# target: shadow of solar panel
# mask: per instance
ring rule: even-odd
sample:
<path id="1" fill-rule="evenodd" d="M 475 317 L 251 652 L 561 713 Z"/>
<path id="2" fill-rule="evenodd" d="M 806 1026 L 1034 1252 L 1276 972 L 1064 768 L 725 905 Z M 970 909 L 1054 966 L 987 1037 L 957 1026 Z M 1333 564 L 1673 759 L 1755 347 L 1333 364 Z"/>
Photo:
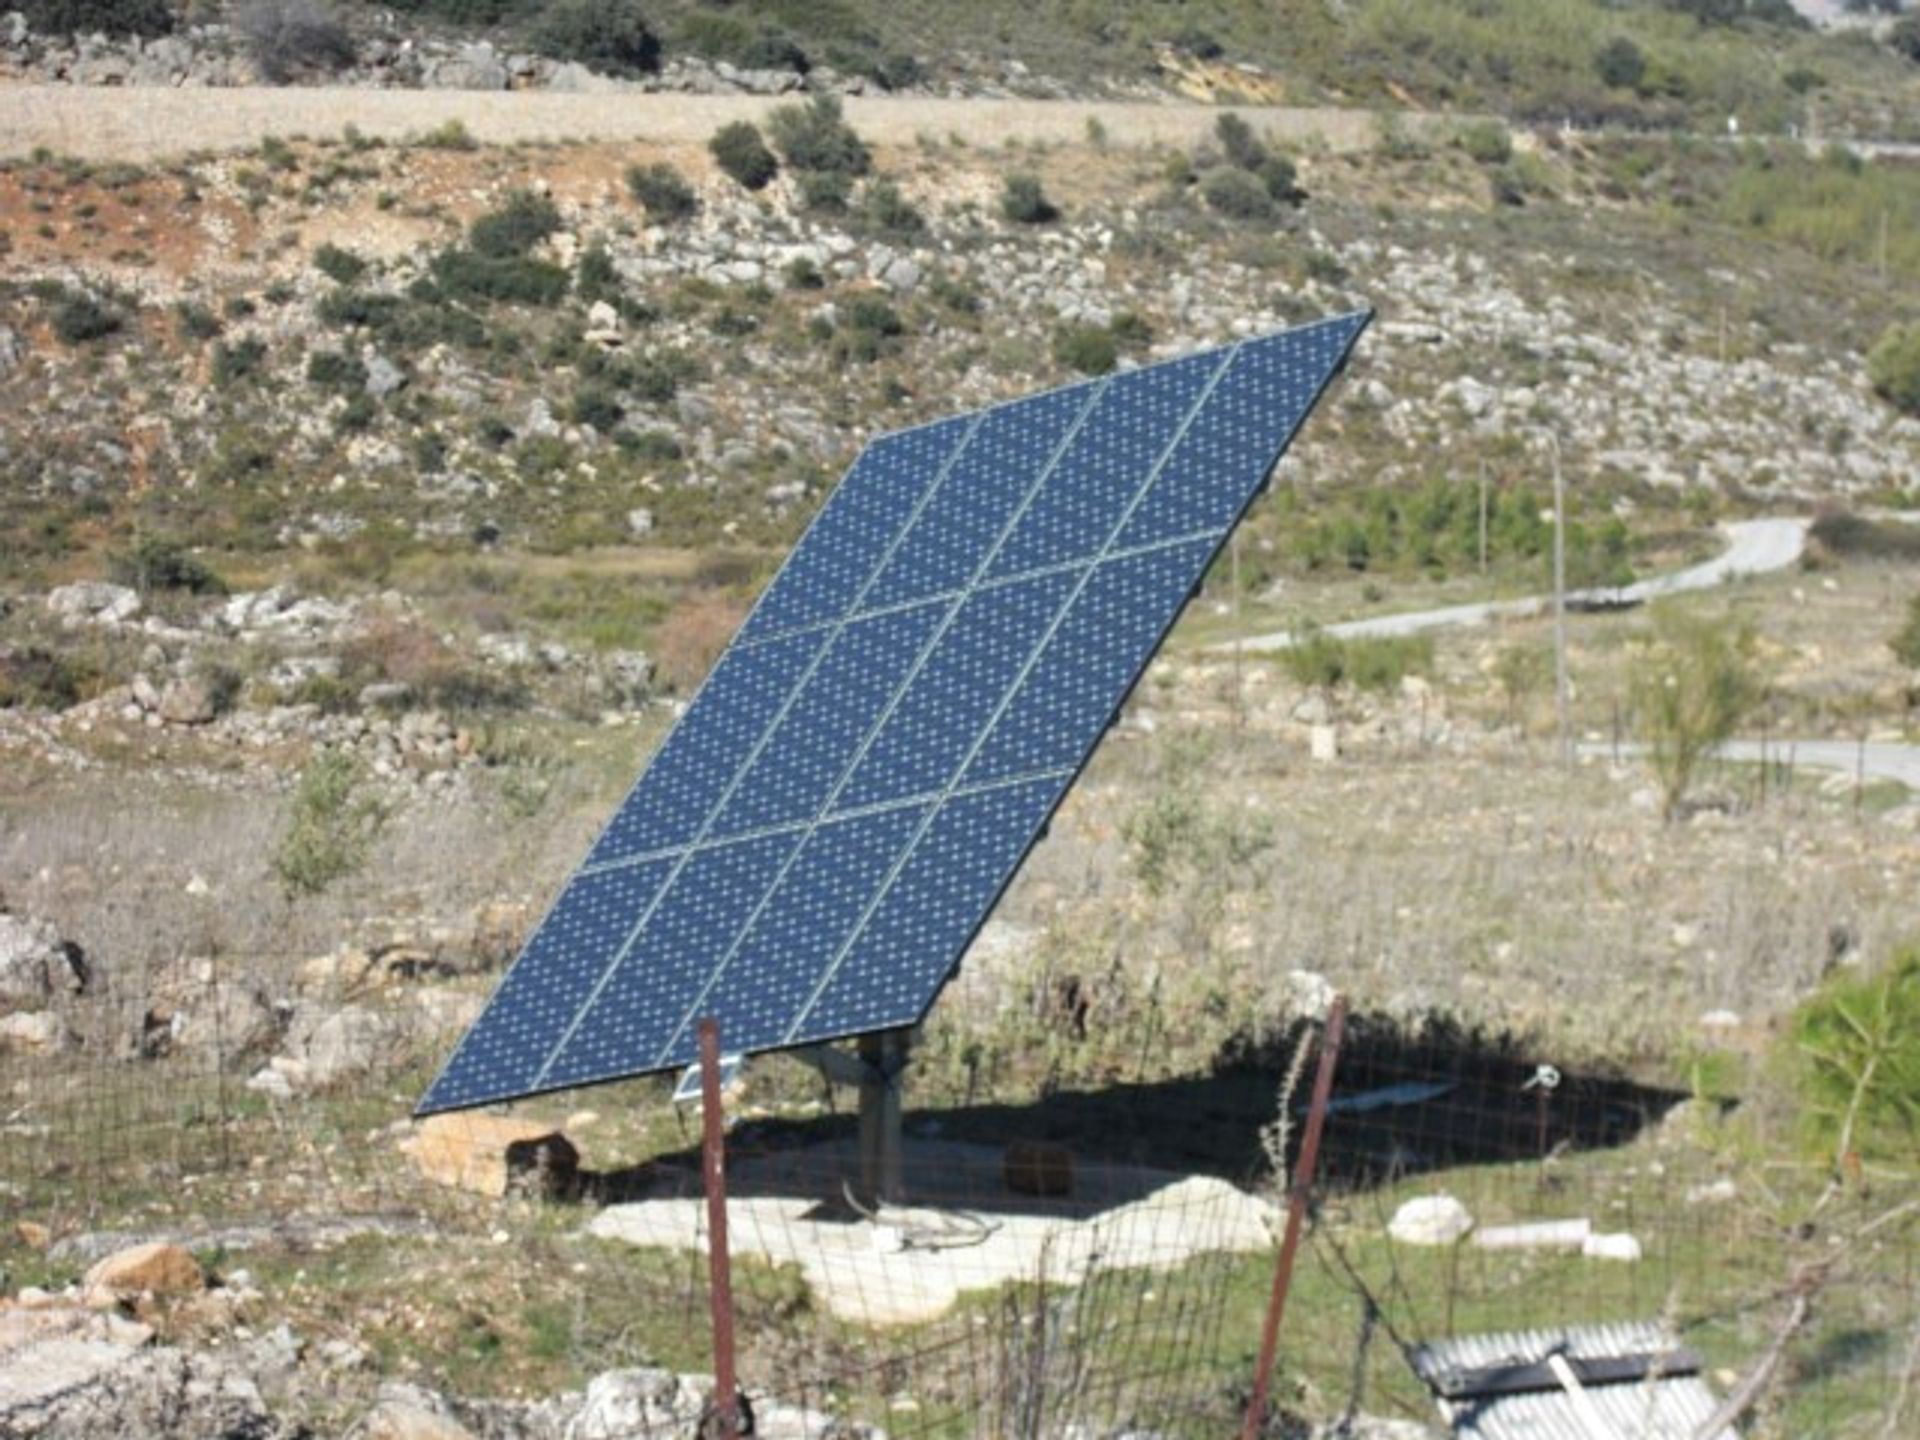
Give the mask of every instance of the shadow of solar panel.
<path id="1" fill-rule="evenodd" d="M 866 449 L 818 516 L 418 1107 L 423 1114 L 646 1073 L 691 1061 L 698 1019 L 717 1016 L 730 1051 L 783 1048 L 916 1023 L 924 1014 L 1243 513 L 1371 317 L 1360 312 L 882 437 Z"/>

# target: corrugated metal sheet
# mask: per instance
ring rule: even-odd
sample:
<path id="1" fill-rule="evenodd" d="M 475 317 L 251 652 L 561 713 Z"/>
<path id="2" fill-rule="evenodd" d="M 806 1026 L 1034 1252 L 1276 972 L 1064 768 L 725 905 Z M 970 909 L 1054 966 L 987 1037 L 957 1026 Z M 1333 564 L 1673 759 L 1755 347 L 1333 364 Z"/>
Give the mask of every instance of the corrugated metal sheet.
<path id="1" fill-rule="evenodd" d="M 1555 1353 L 1575 1361 L 1673 1353 L 1678 1348 L 1676 1339 L 1659 1324 L 1637 1322 L 1455 1337 L 1416 1346 L 1412 1358 L 1415 1369 L 1435 1392 L 1442 1412 L 1455 1434 L 1468 1440 L 1690 1440 L 1712 1414 L 1717 1400 L 1701 1375 L 1648 1376 L 1634 1381 L 1584 1386 L 1584 1405 L 1562 1389 L 1449 1401 L 1441 1392 L 1456 1388 L 1452 1379 L 1464 1372 L 1543 1363 Z M 1739 1440 L 1735 1431 L 1726 1428 L 1714 1440 Z"/>

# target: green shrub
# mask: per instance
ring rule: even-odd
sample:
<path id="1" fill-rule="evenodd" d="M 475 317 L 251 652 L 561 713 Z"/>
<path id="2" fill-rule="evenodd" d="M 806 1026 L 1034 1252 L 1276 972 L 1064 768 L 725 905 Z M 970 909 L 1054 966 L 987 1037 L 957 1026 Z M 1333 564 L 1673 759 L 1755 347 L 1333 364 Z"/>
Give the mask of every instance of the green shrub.
<path id="1" fill-rule="evenodd" d="M 1210 208 L 1228 219 L 1239 221 L 1252 221 L 1270 218 L 1274 210 L 1273 200 L 1267 189 L 1256 176 L 1235 166 L 1223 165 L 1207 171 L 1200 179 L 1201 195 Z"/>
<path id="2" fill-rule="evenodd" d="M 500 207 L 476 219 L 469 229 L 469 244 L 474 254 L 491 259 L 522 257 L 561 228 L 561 216 L 551 200 L 528 190 L 513 191 Z"/>
<path id="3" fill-rule="evenodd" d="M 387 809 L 378 798 L 367 793 L 365 772 L 356 757 L 341 751 L 323 751 L 311 759 L 299 775 L 277 845 L 269 861 L 288 898 L 318 894 L 363 867 L 387 818 Z"/>
<path id="4" fill-rule="evenodd" d="M 1465 127 L 1458 135 L 1459 145 L 1473 161 L 1485 165 L 1504 165 L 1513 157 L 1513 147 L 1511 134 L 1505 125 L 1497 121 L 1484 121 Z"/>
<path id="5" fill-rule="evenodd" d="M 1635 721 L 1663 792 L 1665 818 L 1676 819 L 1701 764 L 1726 740 L 1762 697 L 1763 684 L 1754 662 L 1754 641 L 1751 631 L 1722 618 L 1700 616 L 1671 604 L 1655 607 L 1653 633 L 1632 666 L 1630 682 Z"/>
<path id="6" fill-rule="evenodd" d="M 797 189 L 801 208 L 810 212 L 825 214 L 840 214 L 846 212 L 852 191 L 852 180 L 847 174 L 835 171 L 802 172 L 799 178 Z"/>
<path id="7" fill-rule="evenodd" d="M 1617 36 L 1608 41 L 1595 53 L 1594 62 L 1595 73 L 1604 85 L 1617 90 L 1638 91 L 1646 74 L 1646 58 L 1640 47 L 1627 37 Z"/>
<path id="8" fill-rule="evenodd" d="M 1257 170 L 1267 157 L 1265 146 L 1245 120 L 1237 114 L 1227 111 L 1218 116 L 1215 125 L 1215 134 L 1229 163 L 1245 170 Z"/>
<path id="9" fill-rule="evenodd" d="M 459 118 L 451 118 L 438 126 L 421 134 L 415 143 L 422 148 L 453 151 L 470 151 L 478 148 L 478 141 Z"/>
<path id="10" fill-rule="evenodd" d="M 338 351 L 321 350 L 310 353 L 306 371 L 308 380 L 321 388 L 346 392 L 363 390 L 368 377 L 366 366 L 357 357 Z"/>
<path id="11" fill-rule="evenodd" d="M 766 144 L 758 128 L 749 121 L 737 121 L 720 128 L 709 141 L 709 149 L 720 168 L 737 183 L 750 191 L 761 190 L 776 177 L 779 167 L 778 160 Z"/>
<path id="12" fill-rule="evenodd" d="M 355 48 L 348 30 L 335 15 L 317 0 L 250 0 L 233 13 L 233 20 L 260 75 L 271 84 L 283 84 L 295 75 L 303 72 L 332 73 L 348 67 L 355 59 Z"/>
<path id="13" fill-rule="evenodd" d="M 62 711 L 90 697 L 97 690 L 100 678 L 92 666 L 84 659 L 35 646 L 13 649 L 0 644 L 0 710 L 32 708 Z"/>
<path id="14" fill-rule="evenodd" d="M 562 61 L 576 61 L 607 74 L 626 76 L 645 75 L 658 67 L 660 43 L 634 0 L 547 0 L 530 27 L 529 38 L 537 52 Z"/>
<path id="15" fill-rule="evenodd" d="M 1810 536 L 1823 550 L 1832 556 L 1901 562 L 1920 562 L 1920 527 L 1894 520 L 1878 521 L 1844 511 L 1832 511 L 1818 516 L 1810 528 Z"/>
<path id="16" fill-rule="evenodd" d="M 1870 351 L 1867 360 L 1868 377 L 1875 390 L 1903 413 L 1920 417 L 1920 323 L 1890 326 Z"/>
<path id="17" fill-rule="evenodd" d="M 174 28 L 175 14 L 167 0 L 19 0 L 10 7 L 20 10 L 32 29 L 48 35 L 123 34 L 152 37 L 168 34 Z"/>
<path id="18" fill-rule="evenodd" d="M 1906 949 L 1877 974 L 1836 974 L 1794 1011 L 1791 1027 L 1807 1139 L 1833 1160 L 1837 1170 L 1848 1168 L 1854 1157 L 1910 1159 L 1920 1141 L 1920 947 Z"/>
<path id="19" fill-rule="evenodd" d="M 686 18 L 677 29 L 678 44 L 704 57 L 752 70 L 789 70 L 805 75 L 811 68 L 811 60 L 802 46 L 787 32 L 773 25 L 754 26 L 733 16 L 698 14 Z"/>
<path id="20" fill-rule="evenodd" d="M 1889 28 L 1886 39 L 1890 48 L 1915 64 L 1920 64 L 1920 12 L 1913 12 L 1902 16 Z"/>
<path id="21" fill-rule="evenodd" d="M 365 275 L 369 267 L 365 260 L 347 249 L 326 242 L 313 252 L 312 261 L 314 267 L 327 277 L 344 286 L 355 284 Z"/>
<path id="22" fill-rule="evenodd" d="M 1297 168 L 1290 158 L 1279 155 L 1269 155 L 1255 172 L 1271 199 L 1280 204 L 1297 204 L 1305 197 L 1297 182 Z"/>
<path id="23" fill-rule="evenodd" d="M 182 300 L 175 305 L 175 315 L 179 330 L 183 338 L 195 341 L 203 341 L 217 337 L 221 332 L 221 322 L 211 309 L 195 302 Z"/>
<path id="24" fill-rule="evenodd" d="M 1091 376 L 1103 375 L 1112 371 L 1119 361 L 1119 346 L 1112 331 L 1106 326 L 1072 325 L 1057 329 L 1052 340 L 1052 353 L 1055 361 L 1063 367 Z"/>
<path id="25" fill-rule="evenodd" d="M 215 346 L 211 376 L 215 388 L 227 388 L 240 382 L 256 378 L 264 368 L 267 355 L 267 347 L 264 341 L 254 337 L 248 337 L 232 344 L 222 343 Z"/>
<path id="26" fill-rule="evenodd" d="M 168 591 L 177 591 L 200 595 L 225 595 L 228 589 L 222 578 L 177 540 L 159 536 L 142 536 L 130 550 L 115 554 L 110 563 L 110 572 L 115 580 L 146 594 Z"/>
<path id="27" fill-rule="evenodd" d="M 1909 599 L 1904 624 L 1889 643 L 1896 660 L 1910 669 L 1920 670 L 1920 593 Z"/>
<path id="28" fill-rule="evenodd" d="M 571 282 L 567 271 L 556 265 L 519 256 L 489 257 L 468 249 L 453 249 L 434 256 L 430 267 L 434 282 L 445 297 L 460 300 L 554 306 L 565 298 Z"/>
<path id="29" fill-rule="evenodd" d="M 57 338 L 67 345 L 76 346 L 108 337 L 120 331 L 124 323 L 121 315 L 90 295 L 73 292 L 60 301 L 52 316 L 52 328 Z"/>
<path id="30" fill-rule="evenodd" d="M 793 290 L 819 290 L 825 287 L 825 279 L 817 264 L 809 257 L 803 255 L 792 258 L 784 267 L 783 278 L 786 287 Z"/>
<path id="31" fill-rule="evenodd" d="M 767 118 L 773 142 L 785 162 L 796 170 L 854 176 L 866 175 L 871 166 L 871 155 L 866 145 L 844 120 L 840 99 L 828 94 L 818 94 L 806 103 L 778 106 Z"/>
<path id="32" fill-rule="evenodd" d="M 575 391 L 569 416 L 576 424 L 584 424 L 604 434 L 609 434 L 616 430 L 624 416 L 624 407 L 612 390 L 603 385 L 584 384 Z"/>
<path id="33" fill-rule="evenodd" d="M 1014 223 L 1036 225 L 1049 223 L 1059 218 L 1060 210 L 1046 195 L 1039 177 L 1029 173 L 1017 173 L 1007 177 L 1001 199 L 1001 212 L 1006 219 Z"/>
<path id="34" fill-rule="evenodd" d="M 1341 638 L 1311 626 L 1295 638 L 1295 643 L 1281 653 L 1281 665 L 1298 685 L 1330 689 L 1344 683 L 1375 692 L 1387 692 L 1397 688 L 1406 675 L 1431 673 L 1434 653 L 1431 635 Z"/>
<path id="35" fill-rule="evenodd" d="M 925 234 L 927 226 L 923 216 L 902 194 L 892 179 L 881 177 L 868 181 L 862 189 L 855 215 L 862 228 L 871 233 L 897 240 L 910 240 Z"/>
<path id="36" fill-rule="evenodd" d="M 626 182 L 631 194 L 645 209 L 650 219 L 664 224 L 689 218 L 698 208 L 697 196 L 689 183 L 671 166 L 660 163 L 647 166 L 634 166 L 627 171 Z"/>

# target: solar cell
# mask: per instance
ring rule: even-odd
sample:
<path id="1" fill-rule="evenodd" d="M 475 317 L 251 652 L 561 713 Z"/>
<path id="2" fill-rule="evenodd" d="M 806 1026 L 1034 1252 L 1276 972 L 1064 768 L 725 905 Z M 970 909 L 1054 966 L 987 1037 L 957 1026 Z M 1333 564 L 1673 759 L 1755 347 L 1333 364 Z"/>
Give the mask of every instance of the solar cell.
<path id="1" fill-rule="evenodd" d="M 695 1055 L 697 1020 L 717 1015 L 730 1052 L 790 1047 L 914 1023 L 923 1015 L 1225 540 L 1371 316 L 1359 312 L 881 437 L 864 451 L 816 518 L 418 1107 L 423 1115 L 682 1065 Z"/>

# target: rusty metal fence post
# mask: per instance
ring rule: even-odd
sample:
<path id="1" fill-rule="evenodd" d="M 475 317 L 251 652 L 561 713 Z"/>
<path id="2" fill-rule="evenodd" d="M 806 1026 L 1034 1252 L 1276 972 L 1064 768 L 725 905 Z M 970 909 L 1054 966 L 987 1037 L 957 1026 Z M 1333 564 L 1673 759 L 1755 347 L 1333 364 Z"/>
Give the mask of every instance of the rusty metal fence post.
<path id="1" fill-rule="evenodd" d="M 698 1026 L 703 1122 L 703 1179 L 707 1208 L 710 1294 L 715 1389 L 712 1409 L 713 1425 L 710 1434 L 717 1440 L 735 1440 L 739 1433 L 738 1396 L 735 1367 L 735 1343 L 727 1221 L 724 1122 L 721 1097 L 719 1028 L 716 1019 L 706 1018 Z"/>
<path id="2" fill-rule="evenodd" d="M 1272 1373 L 1277 1356 L 1278 1341 L 1311 1189 L 1316 1175 L 1319 1149 L 1346 1018 L 1345 995 L 1335 995 L 1329 1006 L 1323 1030 L 1319 1060 L 1299 1157 L 1290 1176 L 1288 1213 L 1282 1244 L 1278 1253 L 1254 1382 L 1243 1429 L 1243 1440 L 1256 1440 L 1265 1421 Z"/>

